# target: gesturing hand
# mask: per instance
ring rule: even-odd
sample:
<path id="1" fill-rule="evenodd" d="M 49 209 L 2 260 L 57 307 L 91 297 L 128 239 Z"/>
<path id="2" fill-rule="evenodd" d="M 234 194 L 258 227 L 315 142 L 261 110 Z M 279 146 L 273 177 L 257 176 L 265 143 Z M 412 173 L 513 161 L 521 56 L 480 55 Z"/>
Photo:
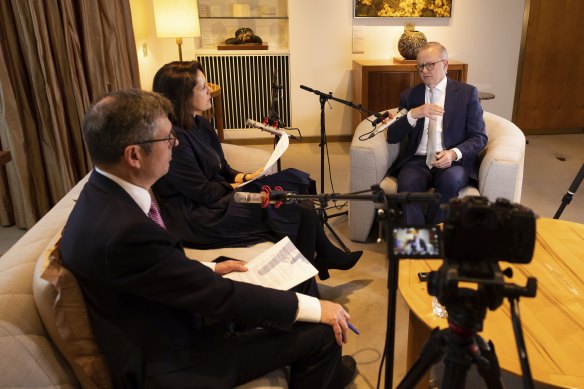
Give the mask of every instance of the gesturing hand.
<path id="1" fill-rule="evenodd" d="M 411 110 L 412 118 L 417 119 L 427 117 L 431 119 L 437 119 L 437 117 L 442 116 L 445 112 L 443 107 L 435 104 L 427 103 Z"/>
<path id="2" fill-rule="evenodd" d="M 331 326 L 335 335 L 336 340 L 339 345 L 342 346 L 342 344 L 347 342 L 348 328 L 347 320 L 349 320 L 350 316 L 341 305 L 324 300 L 319 300 L 321 305 L 321 318 L 320 322 Z"/>

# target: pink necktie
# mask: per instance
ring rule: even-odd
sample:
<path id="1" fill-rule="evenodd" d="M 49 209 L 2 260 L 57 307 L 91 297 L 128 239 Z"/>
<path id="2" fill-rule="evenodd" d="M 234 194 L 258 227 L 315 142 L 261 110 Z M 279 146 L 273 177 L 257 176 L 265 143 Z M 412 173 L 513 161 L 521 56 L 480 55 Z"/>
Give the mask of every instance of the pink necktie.
<path id="1" fill-rule="evenodd" d="M 164 222 L 157 207 L 155 202 L 153 200 L 151 203 L 150 209 L 148 213 L 148 217 L 155 222 L 161 227 L 164 229 L 166 229 Z"/>

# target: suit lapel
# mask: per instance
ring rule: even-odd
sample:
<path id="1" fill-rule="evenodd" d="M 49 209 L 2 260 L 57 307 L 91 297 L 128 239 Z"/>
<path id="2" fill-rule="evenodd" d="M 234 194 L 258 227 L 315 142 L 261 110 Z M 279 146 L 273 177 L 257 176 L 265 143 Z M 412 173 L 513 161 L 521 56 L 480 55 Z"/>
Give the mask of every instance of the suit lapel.
<path id="1" fill-rule="evenodd" d="M 445 111 L 443 119 L 443 139 L 445 138 L 450 121 L 452 117 L 456 111 L 456 106 L 460 95 L 458 85 L 449 78 L 448 77 L 447 81 L 445 101 L 445 105 L 444 107 Z"/>
<path id="2" fill-rule="evenodd" d="M 417 107 L 425 104 L 425 93 L 426 87 L 423 83 L 418 85 L 412 90 L 409 109 L 412 107 Z M 416 135 L 415 144 L 417 145 L 420 143 L 423 132 L 424 126 L 424 121 L 425 120 L 421 119 L 417 121 L 415 128 L 416 130 Z"/>

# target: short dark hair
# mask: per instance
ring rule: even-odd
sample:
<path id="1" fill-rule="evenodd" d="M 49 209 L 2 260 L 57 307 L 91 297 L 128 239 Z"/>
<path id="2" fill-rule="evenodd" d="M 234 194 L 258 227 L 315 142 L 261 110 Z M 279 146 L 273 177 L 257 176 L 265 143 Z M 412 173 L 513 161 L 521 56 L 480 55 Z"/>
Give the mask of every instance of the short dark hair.
<path id="1" fill-rule="evenodd" d="M 160 94 L 136 89 L 128 89 L 110 93 L 102 97 L 88 109 L 83 122 L 83 133 L 93 163 L 108 165 L 115 164 L 123 154 L 126 146 L 150 139 L 156 135 L 156 120 L 162 117 L 166 117 L 172 113 L 172 106 L 169 100 Z M 148 154 L 151 150 L 151 144 L 146 143 L 141 146 Z"/>
<path id="2" fill-rule="evenodd" d="M 158 70 L 153 80 L 153 91 L 161 94 L 167 97 L 172 103 L 174 110 L 174 114 L 169 117 L 173 124 L 188 131 L 194 124 L 194 120 L 191 103 L 192 92 L 197 82 L 196 78 L 198 71 L 204 74 L 203 66 L 197 61 L 175 61 L 165 65 Z"/>

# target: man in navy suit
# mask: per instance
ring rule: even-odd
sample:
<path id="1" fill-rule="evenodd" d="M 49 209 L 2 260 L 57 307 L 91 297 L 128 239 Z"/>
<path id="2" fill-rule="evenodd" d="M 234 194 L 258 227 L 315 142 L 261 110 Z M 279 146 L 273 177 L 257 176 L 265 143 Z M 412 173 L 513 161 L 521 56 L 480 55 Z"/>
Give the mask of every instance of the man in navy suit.
<path id="1" fill-rule="evenodd" d="M 389 143 L 400 143 L 400 154 L 388 173 L 398 179 L 398 192 L 423 192 L 433 186 L 441 196 L 441 203 L 445 204 L 452 198 L 457 197 L 460 190 L 467 185 L 470 178 L 475 178 L 478 167 L 478 155 L 487 142 L 483 112 L 479 102 L 477 89 L 473 86 L 455 81 L 447 77 L 448 55 L 444 46 L 436 42 L 429 42 L 420 48 L 417 57 L 417 67 L 423 82 L 401 93 L 400 98 L 400 108 L 408 109 L 408 114 L 389 126 L 387 139 Z M 444 210 L 437 206 L 431 206 L 425 216 L 419 204 L 409 204 L 404 206 L 405 223 L 409 225 L 433 224 L 443 222 Z"/>
<path id="2" fill-rule="evenodd" d="M 238 261 L 225 261 L 210 267 L 186 257 L 179 240 L 166 231 L 149 194 L 150 186 L 168 171 L 173 147 L 178 144 L 167 115 L 172 110 L 170 101 L 158 94 L 137 90 L 110 93 L 91 107 L 84 119 L 83 132 L 95 168 L 80 195 L 63 231 L 61 246 L 63 265 L 75 274 L 83 293 L 96 340 L 109 365 L 115 388 L 231 388 L 283 366 L 290 366 L 290 388 L 337 388 L 349 383 L 355 374 L 354 364 L 348 372 L 341 360 L 341 346 L 347 339 L 349 314 L 340 305 L 289 291 L 280 291 L 225 279 L 220 275 L 247 269 Z M 229 323 L 240 323 L 255 329 L 235 333 Z"/>

